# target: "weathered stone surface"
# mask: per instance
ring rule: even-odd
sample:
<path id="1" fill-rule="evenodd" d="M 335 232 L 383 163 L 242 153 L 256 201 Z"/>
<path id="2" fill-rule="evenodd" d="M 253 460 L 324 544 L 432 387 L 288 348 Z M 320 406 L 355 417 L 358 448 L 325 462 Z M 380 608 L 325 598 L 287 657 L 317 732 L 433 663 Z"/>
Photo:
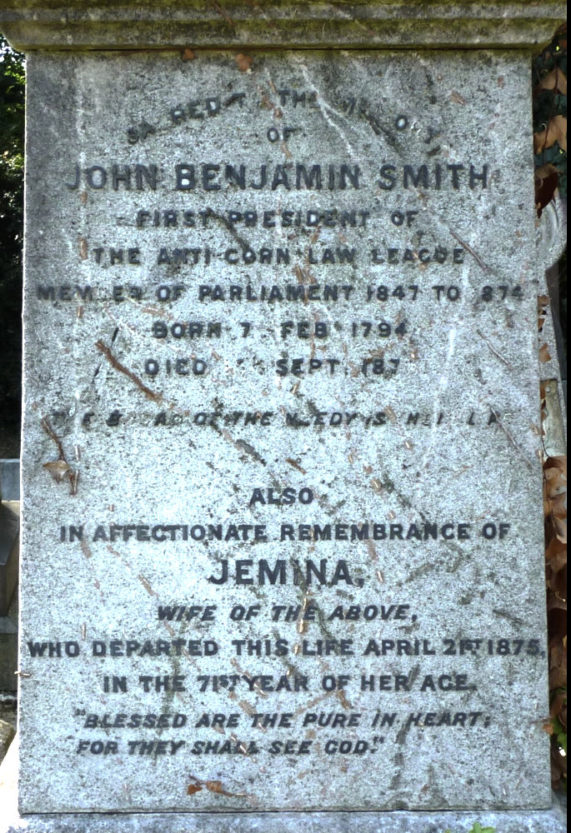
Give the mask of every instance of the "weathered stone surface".
<path id="1" fill-rule="evenodd" d="M 553 796 L 553 806 L 547 810 L 457 812 L 453 811 L 421 812 L 394 811 L 381 813 L 369 812 L 323 812 L 313 813 L 295 812 L 273 813 L 144 813 L 126 814 L 122 813 L 29 815 L 19 815 L 16 799 L 17 738 L 0 768 L 0 805 L 4 811 L 0 829 L 4 833 L 128 833 L 156 833 L 157 829 L 165 833 L 283 833 L 302 829 L 311 833 L 352 833 L 357 830 L 367 833 L 441 833 L 448 830 L 461 833 L 473 829 L 476 816 L 482 827 L 491 827 L 498 833 L 566 833 L 566 796 Z"/>
<path id="2" fill-rule="evenodd" d="M 539 808 L 550 806 L 547 696 L 531 138 L 528 120 L 529 73 L 526 55 L 290 52 L 249 54 L 30 56 L 26 287 L 26 400 L 22 593 L 20 808 L 23 812 L 468 809 Z"/>
<path id="3" fill-rule="evenodd" d="M 160 3 L 106 0 L 99 0 L 86 6 L 83 0 L 73 0 L 63 3 L 59 0 L 3 0 L 0 16 L 0 26 L 14 44 L 23 49 L 99 49 L 189 47 L 250 47 L 303 46 L 425 48 L 497 47 L 508 48 L 537 45 L 550 40 L 556 26 L 566 19 L 566 7 L 560 0 L 493 2 L 449 2 L 427 3 L 423 0 L 392 2 L 385 0 L 306 2 L 302 0 L 283 0 L 269 4 L 254 4 L 240 0 L 221 0 L 215 3 L 205 3 L 198 0 L 164 0 Z"/>

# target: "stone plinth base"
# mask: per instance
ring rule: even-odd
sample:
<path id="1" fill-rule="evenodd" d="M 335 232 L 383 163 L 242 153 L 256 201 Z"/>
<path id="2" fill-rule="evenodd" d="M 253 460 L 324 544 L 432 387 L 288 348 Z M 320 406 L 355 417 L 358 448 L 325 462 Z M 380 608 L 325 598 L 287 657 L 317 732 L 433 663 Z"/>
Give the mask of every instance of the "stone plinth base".
<path id="1" fill-rule="evenodd" d="M 306 833 L 449 833 L 469 833 L 475 822 L 495 829 L 495 833 L 563 833 L 567 830 L 565 809 L 556 797 L 550 810 L 524 811 L 446 811 L 424 812 L 401 811 L 387 812 L 340 812 L 222 813 L 215 814 L 161 813 L 38 814 L 22 816 L 18 813 L 16 784 L 17 768 L 17 742 L 15 741 L 0 768 L 0 807 L 2 811 L 0 833 L 159 833 L 263 833 L 283 833 L 302 830 Z"/>

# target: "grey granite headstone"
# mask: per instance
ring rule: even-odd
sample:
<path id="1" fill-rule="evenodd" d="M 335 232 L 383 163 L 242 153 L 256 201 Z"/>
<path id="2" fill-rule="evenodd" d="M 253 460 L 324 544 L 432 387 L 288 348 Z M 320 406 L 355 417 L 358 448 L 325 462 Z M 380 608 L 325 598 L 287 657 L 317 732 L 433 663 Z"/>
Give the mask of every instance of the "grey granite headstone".
<path id="1" fill-rule="evenodd" d="M 38 814 L 114 813 L 113 830 L 160 813 L 161 830 L 217 829 L 214 814 L 240 811 L 224 829 L 270 829 L 264 811 L 327 811 L 329 830 L 364 822 L 336 811 L 374 811 L 383 830 L 425 830 L 494 816 L 500 830 L 561 831 L 551 807 L 541 485 L 536 263 L 528 51 L 533 40 L 547 39 L 562 11 L 557 3 L 510 3 L 510 21 L 495 4 L 444 4 L 431 20 L 418 4 L 305 5 L 284 4 L 268 14 L 247 4 L 223 4 L 211 14 L 188 2 L 135 10 L 135 4 L 67 4 L 63 17 L 53 4 L 29 3 L 0 14 L 9 37 L 28 50 L 28 104 L 24 450 L 21 592 L 19 809 L 34 829 L 84 829 L 78 820 L 48 822 Z"/>

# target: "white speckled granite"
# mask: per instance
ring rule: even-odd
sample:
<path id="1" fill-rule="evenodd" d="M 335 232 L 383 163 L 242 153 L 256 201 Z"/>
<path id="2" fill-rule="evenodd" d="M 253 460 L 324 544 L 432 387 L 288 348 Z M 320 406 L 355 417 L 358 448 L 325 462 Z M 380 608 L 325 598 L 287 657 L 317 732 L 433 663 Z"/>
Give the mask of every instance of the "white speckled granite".
<path id="1" fill-rule="evenodd" d="M 3 811 L 0 829 L 3 833 L 158 833 L 276 833 L 303 830 L 309 833 L 353 833 L 357 830 L 365 833 L 469 833 L 477 819 L 483 827 L 493 827 L 496 833 L 566 833 L 566 796 L 553 796 L 552 806 L 548 810 L 506 811 L 495 812 L 485 811 L 459 812 L 453 811 L 416 812 L 400 811 L 378 813 L 372 812 L 342 812 L 228 813 L 207 814 L 203 813 L 153 813 L 45 814 L 20 816 L 16 804 L 17 741 L 15 741 L 0 768 L 0 805 Z"/>
<path id="2" fill-rule="evenodd" d="M 21 592 L 19 810 L 9 830 L 186 830 L 280 830 L 301 820 L 308 830 L 444 831 L 480 820 L 505 833 L 560 833 L 550 791 L 547 684 L 537 347 L 537 294 L 528 57 L 524 52 L 208 51 L 29 54 L 25 311 L 25 402 Z"/>

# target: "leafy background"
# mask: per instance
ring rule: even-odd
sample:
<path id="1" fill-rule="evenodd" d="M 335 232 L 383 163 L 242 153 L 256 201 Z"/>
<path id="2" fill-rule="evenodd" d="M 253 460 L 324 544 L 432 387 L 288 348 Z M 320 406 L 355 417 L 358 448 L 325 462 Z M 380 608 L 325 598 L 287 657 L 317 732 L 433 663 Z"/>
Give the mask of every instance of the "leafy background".
<path id="1" fill-rule="evenodd" d="M 0 358 L 0 458 L 19 457 L 21 346 L 21 299 L 22 281 L 21 254 L 23 235 L 24 96 L 25 97 L 23 56 L 8 49 L 6 42 L 0 34 Z"/>
<path id="2" fill-rule="evenodd" d="M 546 574 L 549 652 L 550 718 L 545 727 L 552 737 L 552 781 L 555 789 L 566 788 L 567 776 L 567 668 L 566 659 L 567 635 L 567 458 L 562 456 L 544 458 L 544 506 L 546 549 Z M 567 32 L 565 24 L 556 33 L 552 41 L 533 61 L 533 102 L 536 205 L 538 216 L 553 198 L 557 188 L 562 197 L 567 198 Z M 557 288 L 562 315 L 566 317 L 567 303 L 566 254 L 560 262 Z M 541 297 L 539 301 L 540 329 L 542 325 L 542 313 L 550 299 Z M 545 389 L 542 385 L 541 395 L 542 407 L 545 408 Z M 566 362 L 566 341 L 563 345 L 563 357 Z"/>

